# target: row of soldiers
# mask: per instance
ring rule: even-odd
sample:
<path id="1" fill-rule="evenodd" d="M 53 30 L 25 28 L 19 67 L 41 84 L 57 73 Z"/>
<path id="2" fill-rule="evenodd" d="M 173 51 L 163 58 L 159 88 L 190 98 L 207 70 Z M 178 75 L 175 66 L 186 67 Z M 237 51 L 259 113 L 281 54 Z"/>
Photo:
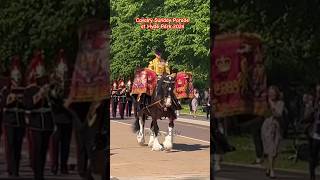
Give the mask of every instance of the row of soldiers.
<path id="1" fill-rule="evenodd" d="M 30 164 L 34 174 L 34 179 L 39 180 L 44 179 L 44 169 L 46 162 L 46 158 L 48 151 L 50 151 L 51 163 L 51 169 L 52 173 L 57 174 L 59 167 L 62 174 L 68 174 L 68 166 L 67 164 L 69 155 L 72 132 L 72 114 L 64 108 L 64 100 L 66 89 L 66 82 L 68 74 L 68 67 L 65 58 L 65 53 L 63 49 L 60 49 L 57 58 L 55 69 L 50 75 L 46 72 L 44 64 L 44 52 L 41 50 L 35 50 L 33 56 L 24 76 L 22 75 L 21 66 L 21 58 L 17 55 L 12 58 L 10 72 L 7 76 L 10 76 L 8 83 L 2 83 L 0 90 L 0 110 L 4 132 L 5 150 L 6 154 L 7 168 L 8 175 L 15 177 L 19 176 L 19 172 L 22 146 L 24 137 L 26 137 L 28 141 L 29 158 Z"/>
<path id="2" fill-rule="evenodd" d="M 119 81 L 114 81 L 112 87 L 111 92 L 112 102 L 111 100 L 112 111 L 112 115 L 114 119 L 116 117 L 117 109 L 118 108 L 119 108 L 119 112 L 121 119 L 124 119 L 124 112 L 126 108 L 126 115 L 127 117 L 131 117 L 132 111 L 132 102 L 133 100 L 130 94 L 132 86 L 131 80 L 127 80 L 129 81 L 125 84 L 124 80 L 120 79 Z"/>

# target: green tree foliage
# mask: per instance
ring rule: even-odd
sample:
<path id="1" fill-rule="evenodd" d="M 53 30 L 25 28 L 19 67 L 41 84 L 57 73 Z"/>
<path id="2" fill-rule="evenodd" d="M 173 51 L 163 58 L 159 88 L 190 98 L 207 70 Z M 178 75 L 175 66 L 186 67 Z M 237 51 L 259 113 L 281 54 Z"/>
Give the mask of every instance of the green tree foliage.
<path id="1" fill-rule="evenodd" d="M 268 74 L 269 83 L 281 85 L 284 89 L 292 83 L 297 83 L 306 86 L 314 83 L 319 80 L 320 74 L 320 42 L 320 17 L 317 15 L 320 10 L 320 2 L 316 0 L 303 1 L 293 0 L 286 0 L 282 1 L 272 0 L 253 0 L 249 1 L 243 0 L 225 0 L 216 5 L 214 13 L 214 22 L 218 24 L 220 33 L 229 32 L 252 32 L 260 34 L 262 37 L 265 52 L 264 52 Z"/>
<path id="2" fill-rule="evenodd" d="M 112 45 L 112 60 L 111 67 L 112 79 L 132 77 L 137 67 L 146 67 L 149 61 L 154 58 L 153 49 L 160 48 L 165 51 L 164 58 L 169 61 L 170 66 L 180 71 L 191 71 L 194 75 L 195 82 L 198 87 L 202 87 L 206 86 L 208 82 L 210 59 L 209 55 L 210 49 L 209 50 L 210 35 L 209 37 L 210 9 L 209 0 L 197 0 L 193 1 L 185 0 L 143 0 L 138 1 L 124 0 L 116 0 L 111 2 Z M 139 24 L 135 23 L 135 18 L 142 18 L 140 17 L 151 18 L 161 17 L 168 18 L 190 18 L 190 23 L 182 30 L 142 30 Z"/>
<path id="3" fill-rule="evenodd" d="M 41 0 L 2 0 L 0 8 L 0 60 L 2 65 L 7 63 L 11 56 L 18 53 L 22 58 L 25 65 L 27 64 L 32 52 L 35 48 L 41 48 L 45 51 L 46 61 L 48 65 L 53 62 L 52 60 L 55 56 L 59 48 L 65 48 L 71 60 L 75 60 L 78 43 L 77 29 L 82 20 L 93 17 L 108 19 L 108 1 L 82 0 L 71 1 L 63 0 L 59 1 Z"/>

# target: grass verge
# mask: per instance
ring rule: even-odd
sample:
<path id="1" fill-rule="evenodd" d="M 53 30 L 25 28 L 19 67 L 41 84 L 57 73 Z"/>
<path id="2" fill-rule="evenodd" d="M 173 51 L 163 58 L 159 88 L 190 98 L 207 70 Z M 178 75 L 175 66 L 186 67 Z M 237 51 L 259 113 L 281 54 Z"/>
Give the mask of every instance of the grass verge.
<path id="1" fill-rule="evenodd" d="M 228 137 L 230 144 L 231 144 L 236 147 L 236 151 L 232 152 L 229 153 L 224 156 L 224 162 L 234 163 L 241 164 L 250 165 L 255 159 L 255 152 L 252 138 L 249 136 L 230 136 Z M 280 148 L 280 152 L 277 158 L 275 166 L 277 168 L 288 170 L 308 171 L 308 163 L 303 161 L 301 161 L 295 162 L 294 160 L 290 159 L 289 158 L 294 155 L 294 149 L 292 144 L 293 143 L 288 140 L 284 140 Z"/>

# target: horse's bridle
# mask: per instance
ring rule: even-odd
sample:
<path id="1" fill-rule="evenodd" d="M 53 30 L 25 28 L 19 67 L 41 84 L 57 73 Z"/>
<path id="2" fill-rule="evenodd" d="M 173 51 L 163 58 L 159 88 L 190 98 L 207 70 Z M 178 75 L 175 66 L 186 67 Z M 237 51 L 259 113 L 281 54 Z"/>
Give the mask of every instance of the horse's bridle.
<path id="1" fill-rule="evenodd" d="M 165 110 L 166 112 L 166 105 L 165 103 L 167 102 L 163 102 L 161 101 L 165 101 L 169 96 L 171 99 L 171 95 L 170 95 L 167 97 L 165 97 L 153 103 L 142 108 L 140 111 L 142 111 L 146 109 L 147 109 L 147 110 L 150 116 L 151 114 L 151 113 L 149 109 L 151 107 L 156 106 L 154 105 L 159 105 L 161 109 Z M 171 84 L 175 82 L 171 80 L 171 77 L 169 77 L 170 81 L 166 80 L 164 80 L 162 81 L 168 84 Z M 172 89 L 170 86 L 169 89 L 170 87 L 169 91 L 172 91 Z"/>
<path id="2" fill-rule="evenodd" d="M 161 108 L 165 108 L 165 105 L 160 102 L 166 99 L 164 98 L 163 98 L 159 100 L 149 105 L 148 105 L 141 109 L 142 110 L 147 109 L 147 110 L 149 113 L 150 115 L 151 113 L 149 109 L 151 107 L 155 105 L 159 104 Z"/>

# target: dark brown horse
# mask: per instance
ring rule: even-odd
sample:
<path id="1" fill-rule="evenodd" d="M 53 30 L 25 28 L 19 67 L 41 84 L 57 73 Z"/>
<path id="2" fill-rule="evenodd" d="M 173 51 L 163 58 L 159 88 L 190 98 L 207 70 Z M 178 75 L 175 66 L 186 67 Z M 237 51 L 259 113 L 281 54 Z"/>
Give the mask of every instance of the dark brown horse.
<path id="1" fill-rule="evenodd" d="M 151 133 L 148 146 L 153 148 L 151 149 L 156 151 L 167 150 L 171 150 L 173 145 L 173 135 L 174 121 L 177 117 L 175 111 L 182 109 L 178 101 L 173 92 L 175 80 L 175 77 L 168 75 L 164 75 L 157 81 L 157 87 L 155 91 L 151 97 L 143 94 L 140 99 L 137 99 L 137 96 L 134 96 L 134 100 L 135 114 L 136 120 L 134 124 L 134 132 L 137 133 L 137 140 L 139 144 L 145 144 L 144 133 L 144 128 L 146 117 L 149 116 L 152 118 L 151 127 Z M 169 120 L 168 135 L 166 136 L 162 146 L 159 142 L 158 138 L 159 132 L 159 127 L 156 121 L 163 118 L 168 118 Z"/>

